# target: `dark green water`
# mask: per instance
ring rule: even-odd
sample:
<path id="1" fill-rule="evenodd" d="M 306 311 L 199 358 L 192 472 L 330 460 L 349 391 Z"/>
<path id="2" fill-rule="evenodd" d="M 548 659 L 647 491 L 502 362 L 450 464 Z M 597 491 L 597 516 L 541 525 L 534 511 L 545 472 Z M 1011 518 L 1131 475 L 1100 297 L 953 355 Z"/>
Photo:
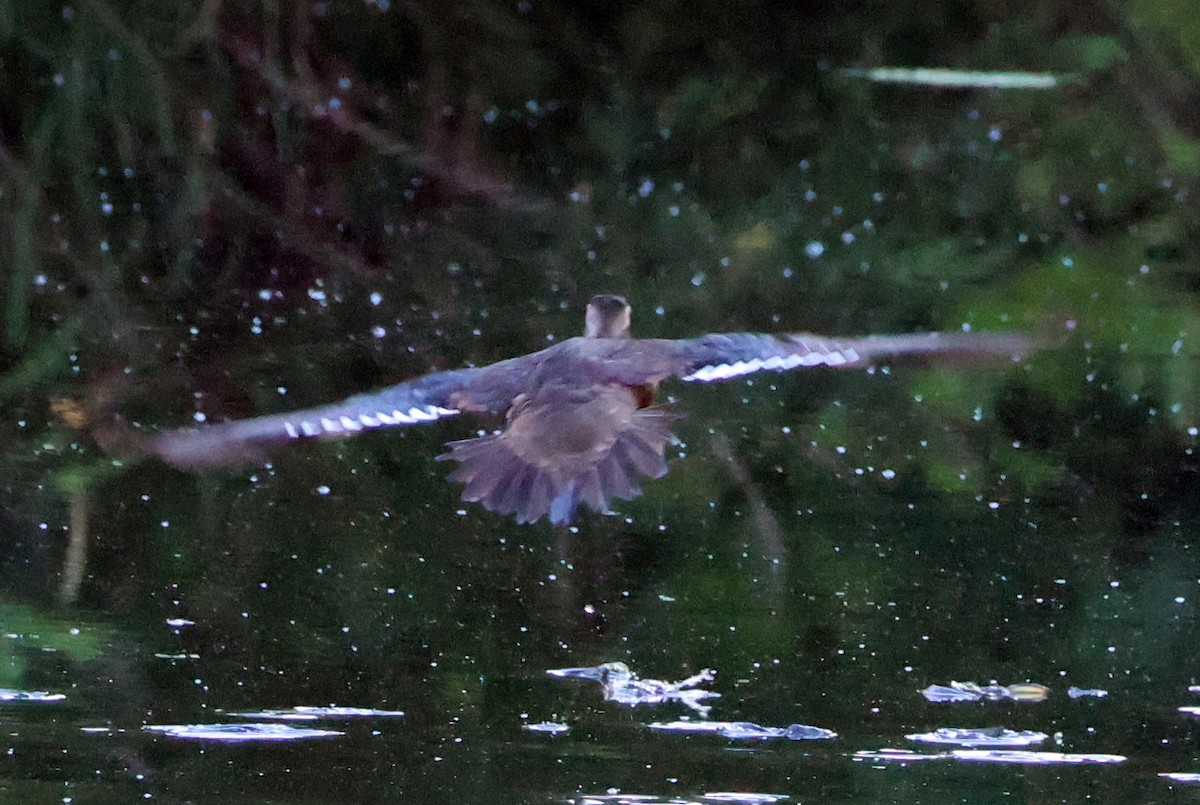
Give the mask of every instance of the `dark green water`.
<path id="1" fill-rule="evenodd" d="M 1200 385 L 1196 177 L 1200 170 L 1195 16 L 1170 4 L 932 3 L 910 6 L 667 3 L 616 5 L 230 2 L 205 6 L 89 0 L 69 5 L 0 2 L 0 434 L 0 688 L 64 695 L 53 701 L 1 701 L 0 798 L 17 802 L 1118 802 L 1190 802 L 1196 787 L 1159 776 L 1200 771 L 1194 728 L 1197 672 Z M 668 475 L 607 517 L 585 513 L 573 527 L 521 526 L 460 500 L 434 455 L 497 421 L 465 417 L 284 449 L 242 468 L 186 473 L 121 456 L 113 435 L 305 408 L 436 369 L 491 363 L 579 333 L 585 299 L 605 290 L 629 296 L 637 336 L 678 338 L 716 331 L 888 332 L 1016 329 L 1047 345 L 1019 364 L 903 366 L 758 375 L 724 384 L 665 384 L 663 394 L 683 413 Z M 754 740 L 649 729 L 694 713 L 678 702 L 632 707 L 604 699 L 599 685 L 545 672 L 620 661 L 645 678 L 673 681 L 712 668 L 710 721 L 819 726 L 839 734 L 828 741 Z M 1041 765 L 972 761 L 963 756 L 901 762 L 856 753 L 950 751 L 905 739 L 946 726 L 1046 732 Z M 340 733 L 292 741 L 197 741 L 143 728 L 269 721 L 262 711 L 332 705 L 387 712 L 276 723 Z M 1053 74 L 1056 86 L 1038 89 L 890 84 L 841 69 L 909 66 Z M 918 691 L 950 681 L 1049 686 L 1043 702 L 929 703 Z M 570 727 L 556 736 L 523 729 L 542 721 Z M 1069 687 L 1107 690 L 1105 698 L 1069 698 Z"/>

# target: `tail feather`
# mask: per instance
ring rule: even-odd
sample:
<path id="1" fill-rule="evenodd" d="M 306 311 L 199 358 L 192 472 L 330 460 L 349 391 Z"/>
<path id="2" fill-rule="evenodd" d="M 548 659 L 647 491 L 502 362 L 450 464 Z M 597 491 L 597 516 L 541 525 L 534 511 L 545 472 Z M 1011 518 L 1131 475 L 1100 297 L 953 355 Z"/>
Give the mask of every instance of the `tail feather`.
<path id="1" fill-rule="evenodd" d="M 563 463 L 534 464 L 518 455 L 506 441 L 503 433 L 449 443 L 449 451 L 438 460 L 454 460 L 459 464 L 447 477 L 465 484 L 462 496 L 465 501 L 482 503 L 488 509 L 504 515 L 515 515 L 519 523 L 535 522 L 545 516 L 554 524 L 571 522 L 580 505 L 604 514 L 613 499 L 632 499 L 641 494 L 638 475 L 657 479 L 667 472 L 663 450 L 672 437 L 670 426 L 679 416 L 661 408 L 647 408 L 636 412 L 628 427 L 618 433 L 610 449 L 589 466 L 563 471 Z"/>
<path id="2" fill-rule="evenodd" d="M 494 511 L 501 511 L 500 504 L 516 478 L 518 468 L 514 462 L 507 467 L 507 471 L 499 474 L 499 478 L 487 491 L 480 494 L 476 501 L 481 502 L 488 508 Z"/>
<path id="3" fill-rule="evenodd" d="M 636 439 L 630 438 L 619 438 L 613 448 L 613 454 L 626 465 L 632 467 L 641 474 L 650 478 L 660 477 L 667 471 L 665 461 L 659 453 L 655 452 L 652 446 Z"/>
<path id="4" fill-rule="evenodd" d="M 451 480 L 466 482 L 466 486 L 462 494 L 463 499 L 471 502 L 478 501 L 490 495 L 502 496 L 519 468 L 516 457 L 503 451 L 499 451 L 489 442 L 496 437 L 484 437 L 479 445 L 469 442 L 461 443 L 462 450 L 455 450 L 454 457 L 460 464 L 449 476 Z"/>
<path id="5" fill-rule="evenodd" d="M 504 514 L 516 514 L 520 516 L 523 511 L 524 501 L 528 499 L 530 490 L 537 471 L 533 466 L 526 464 L 521 464 L 512 478 L 504 495 L 497 501 L 498 511 Z"/>
<path id="6" fill-rule="evenodd" d="M 478 501 L 493 491 L 504 478 L 496 465 L 484 465 L 477 476 L 465 478 L 456 477 L 464 474 L 461 468 L 450 475 L 452 480 L 466 480 L 467 482 L 462 493 L 462 499 L 471 502 Z"/>
<path id="7" fill-rule="evenodd" d="M 608 502 L 611 496 L 606 495 L 597 468 L 593 467 L 581 476 L 577 485 L 579 500 L 597 512 L 606 512 L 608 508 Z"/>
<path id="8" fill-rule="evenodd" d="M 560 524 L 569 522 L 573 519 L 579 503 L 575 479 L 571 479 L 559 490 L 557 495 L 551 502 L 548 514 L 551 523 Z"/>
<path id="9" fill-rule="evenodd" d="M 487 498 L 503 496 L 518 467 L 516 457 L 511 452 L 498 449 L 496 435 L 474 438 L 450 443 L 450 452 L 439 456 L 437 460 L 453 459 L 459 464 L 448 476 L 449 480 L 465 483 L 462 499 L 473 503 Z"/>
<path id="10" fill-rule="evenodd" d="M 541 472 L 534 480 L 530 490 L 530 494 L 523 514 L 525 522 L 534 522 L 549 513 L 552 499 L 554 498 L 554 488 L 549 476 Z"/>
<path id="11" fill-rule="evenodd" d="M 611 498 L 617 498 L 629 500 L 641 495 L 641 488 L 634 477 L 625 473 L 615 456 L 611 453 L 601 461 L 597 467 L 605 493 Z"/>

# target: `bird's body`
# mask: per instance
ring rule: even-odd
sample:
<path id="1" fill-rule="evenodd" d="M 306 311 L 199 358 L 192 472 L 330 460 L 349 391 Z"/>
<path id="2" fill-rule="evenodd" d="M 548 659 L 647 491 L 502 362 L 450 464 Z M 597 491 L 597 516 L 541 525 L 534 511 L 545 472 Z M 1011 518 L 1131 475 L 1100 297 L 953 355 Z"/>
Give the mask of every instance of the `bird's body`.
<path id="1" fill-rule="evenodd" d="M 571 522 L 580 504 L 603 513 L 613 498 L 631 499 L 640 493 L 639 477 L 658 478 L 668 471 L 663 451 L 672 437 L 671 424 L 680 415 L 653 403 L 658 384 L 671 377 L 697 381 L 723 380 L 758 371 L 818 366 L 860 366 L 882 358 L 914 354 L 1017 355 L 1029 347 L 1022 336 L 934 333 L 835 340 L 804 334 L 712 334 L 693 339 L 635 339 L 630 336 L 630 308 L 623 298 L 603 294 L 589 301 L 585 333 L 537 352 L 482 367 L 432 373 L 374 393 L 359 395 L 329 406 L 161 434 L 150 443 L 147 452 L 180 467 L 216 466 L 247 459 L 263 445 L 296 438 L 346 435 L 383 426 L 416 424 L 463 412 L 505 414 L 505 427 L 498 433 L 450 443 L 450 452 L 438 457 L 460 463 L 449 478 L 465 483 L 463 498 L 528 523 L 546 516 L 554 523 Z"/>

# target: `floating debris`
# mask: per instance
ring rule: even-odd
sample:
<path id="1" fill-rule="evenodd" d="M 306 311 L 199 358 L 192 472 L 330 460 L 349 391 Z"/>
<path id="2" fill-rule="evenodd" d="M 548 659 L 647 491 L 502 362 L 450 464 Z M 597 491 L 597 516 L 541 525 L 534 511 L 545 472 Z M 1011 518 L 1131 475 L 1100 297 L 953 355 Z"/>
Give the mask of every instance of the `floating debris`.
<path id="1" fill-rule="evenodd" d="M 953 702 L 1000 701 L 1037 702 L 1044 701 L 1049 695 L 1050 689 L 1040 684 L 1026 682 L 1002 686 L 992 682 L 984 687 L 972 682 L 961 683 L 952 681 L 949 686 L 933 685 L 919 692 L 930 702 Z"/>
<path id="2" fill-rule="evenodd" d="M 1075 77 L 1069 74 L 1038 73 L 1017 71 L 976 71 L 945 68 L 914 68 L 880 67 L 876 68 L 847 68 L 842 71 L 844 75 L 882 83 L 905 84 L 954 89 L 1000 89 L 1049 90 L 1074 81 Z"/>
<path id="3" fill-rule="evenodd" d="M 1004 764 L 1041 765 L 1119 764 L 1128 760 L 1125 756 L 1106 754 L 1074 754 L 1053 752 L 993 749 L 959 749 L 941 753 L 929 754 L 918 753 L 907 750 L 884 749 L 879 751 L 864 750 L 854 753 L 853 759 L 859 761 L 876 761 L 904 763 L 931 760 L 950 760 Z"/>
<path id="4" fill-rule="evenodd" d="M 56 702 L 66 700 L 66 694 L 51 693 L 44 691 L 26 691 L 0 688 L 0 702 Z"/>
<path id="5" fill-rule="evenodd" d="M 764 727 L 751 722 L 723 722 L 711 721 L 697 722 L 683 720 L 666 723 L 658 722 L 648 724 L 649 729 L 689 733 L 713 733 L 732 740 L 786 738 L 790 740 L 826 740 L 836 738 L 837 732 L 809 725 L 795 724 L 784 727 Z"/>
<path id="6" fill-rule="evenodd" d="M 1067 691 L 1069 697 L 1075 699 L 1088 697 L 1097 698 L 1103 698 L 1108 696 L 1108 691 L 1101 689 L 1084 689 L 1072 686 Z"/>
<path id="7" fill-rule="evenodd" d="M 699 673 L 678 682 L 669 682 L 651 679 L 641 680 L 622 662 L 612 662 L 593 667 L 564 668 L 547 670 L 547 674 L 555 677 L 587 679 L 600 682 L 605 700 L 632 706 L 643 704 L 656 705 L 675 700 L 704 716 L 712 706 L 700 704 L 705 699 L 720 697 L 720 693 L 694 688 L 715 678 L 715 671 L 705 668 Z"/>
<path id="8" fill-rule="evenodd" d="M 288 725 L 269 723 L 253 723 L 247 724 L 148 725 L 141 728 L 145 731 L 183 739 L 232 743 L 269 741 L 273 742 L 302 740 L 306 739 L 339 736 L 345 734 L 338 731 L 293 727 Z"/>
<path id="9" fill-rule="evenodd" d="M 1047 739 L 1047 734 L 1033 731 L 1015 731 L 1000 727 L 978 729 L 970 728 L 940 728 L 930 733 L 905 735 L 908 740 L 922 743 L 955 745 L 965 747 L 1023 747 L 1038 744 Z"/>
<path id="10" fill-rule="evenodd" d="M 381 710 L 370 708 L 364 708 L 330 705 L 328 706 L 297 706 L 293 708 L 271 709 L 254 712 L 238 712 L 229 714 L 235 717 L 306 721 L 328 718 L 394 717 L 402 717 L 406 714 L 402 711 Z"/>
<path id="11" fill-rule="evenodd" d="M 195 625 L 196 622 L 192 620 L 183 618 L 170 618 L 165 621 L 165 624 L 173 628 L 179 629 Z"/>
<path id="12" fill-rule="evenodd" d="M 521 725 L 523 730 L 531 732 L 550 734 L 554 735 L 567 733 L 571 729 L 568 725 L 559 723 L 542 721 L 535 723 Z"/>

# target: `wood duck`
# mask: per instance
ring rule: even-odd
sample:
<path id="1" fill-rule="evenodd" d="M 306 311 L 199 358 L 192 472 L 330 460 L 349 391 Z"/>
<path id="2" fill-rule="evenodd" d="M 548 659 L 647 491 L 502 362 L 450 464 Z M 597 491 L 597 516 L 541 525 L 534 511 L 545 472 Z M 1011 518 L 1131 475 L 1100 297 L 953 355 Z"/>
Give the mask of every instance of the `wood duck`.
<path id="1" fill-rule="evenodd" d="M 581 505 L 605 513 L 614 498 L 633 499 L 641 493 L 639 478 L 659 478 L 668 471 L 663 451 L 672 438 L 671 426 L 682 415 L 653 403 L 658 385 L 670 377 L 703 382 L 725 380 L 764 370 L 781 371 L 806 367 L 858 367 L 891 357 L 917 355 L 1004 355 L 1016 360 L 1030 346 L 1026 338 L 1011 334 L 932 333 L 866 337 L 834 340 L 810 334 L 712 334 L 690 339 L 633 339 L 630 334 L 631 307 L 622 296 L 597 295 L 587 305 L 584 334 L 530 354 L 479 367 L 436 372 L 327 406 L 160 434 L 149 443 L 147 452 L 173 465 L 188 468 L 237 463 L 253 456 L 267 444 L 311 437 L 342 436 L 381 427 L 419 424 L 464 412 L 504 413 L 505 425 L 499 433 L 449 443 L 449 452 L 436 458 L 459 463 L 448 478 L 466 484 L 461 498 L 528 524 L 546 516 L 554 524 L 570 523 Z"/>

